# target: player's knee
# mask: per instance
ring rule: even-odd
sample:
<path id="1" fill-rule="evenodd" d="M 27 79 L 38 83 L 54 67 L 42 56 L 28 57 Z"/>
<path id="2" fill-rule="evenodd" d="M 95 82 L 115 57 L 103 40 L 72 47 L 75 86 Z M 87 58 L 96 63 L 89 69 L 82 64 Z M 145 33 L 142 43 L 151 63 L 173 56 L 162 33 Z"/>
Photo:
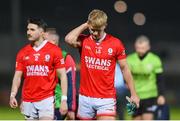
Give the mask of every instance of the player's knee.
<path id="1" fill-rule="evenodd" d="M 116 120 L 115 116 L 97 116 L 97 120 Z"/>

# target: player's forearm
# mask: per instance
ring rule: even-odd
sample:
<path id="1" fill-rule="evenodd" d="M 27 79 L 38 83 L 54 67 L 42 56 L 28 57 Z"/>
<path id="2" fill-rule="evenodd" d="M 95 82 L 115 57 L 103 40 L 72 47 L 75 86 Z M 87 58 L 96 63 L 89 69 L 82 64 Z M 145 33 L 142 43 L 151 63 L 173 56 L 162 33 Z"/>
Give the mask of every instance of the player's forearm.
<path id="1" fill-rule="evenodd" d="M 83 23 L 85 24 L 82 24 L 68 33 L 65 38 L 65 40 L 68 44 L 72 45 L 76 43 L 78 40 L 79 35 L 85 30 L 88 28 L 88 24 L 87 23 Z"/>
<path id="2" fill-rule="evenodd" d="M 130 91 L 131 95 L 137 95 L 135 89 L 134 85 L 133 78 L 129 69 L 127 65 L 126 68 L 125 66 L 122 70 L 124 77 L 125 80 L 127 84 Z"/>
<path id="3" fill-rule="evenodd" d="M 61 77 L 61 83 L 62 95 L 67 96 L 67 78 L 63 77 Z"/>
<path id="4" fill-rule="evenodd" d="M 20 87 L 21 79 L 22 78 L 17 75 L 15 75 L 13 79 L 12 85 L 11 92 L 10 96 L 13 97 L 15 97 L 17 95 L 19 87 Z"/>

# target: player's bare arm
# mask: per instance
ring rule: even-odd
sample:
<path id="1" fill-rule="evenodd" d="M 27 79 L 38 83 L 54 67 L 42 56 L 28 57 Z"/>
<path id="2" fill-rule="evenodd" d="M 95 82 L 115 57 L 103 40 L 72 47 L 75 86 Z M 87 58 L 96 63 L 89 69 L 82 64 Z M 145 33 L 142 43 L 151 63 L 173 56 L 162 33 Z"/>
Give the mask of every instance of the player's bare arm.
<path id="1" fill-rule="evenodd" d="M 122 72 L 124 78 L 127 84 L 131 94 L 131 98 L 132 102 L 134 102 L 137 106 L 138 108 L 139 106 L 139 102 L 140 100 L 137 94 L 136 93 L 133 81 L 133 78 L 129 69 L 126 59 L 121 59 L 123 60 L 118 60 L 118 62 L 120 65 Z"/>
<path id="2" fill-rule="evenodd" d="M 59 75 L 61 82 L 62 95 L 61 100 L 61 104 L 60 111 L 62 115 L 66 114 L 68 110 L 67 101 L 67 79 L 66 72 L 65 68 L 60 68 L 62 69 L 58 69 L 56 70 L 58 75 Z"/>
<path id="3" fill-rule="evenodd" d="M 16 71 L 14 75 L 12 85 L 10 97 L 10 102 L 9 103 L 11 107 L 11 108 L 15 108 L 19 106 L 18 105 L 16 98 L 15 99 L 16 96 L 21 83 L 21 79 L 23 72 L 21 71 Z"/>
<path id="4" fill-rule="evenodd" d="M 85 24 L 82 24 L 68 33 L 65 38 L 65 41 L 70 45 L 76 48 L 81 46 L 81 42 L 78 38 L 81 33 L 88 28 L 88 24 L 87 23 L 83 23 Z"/>

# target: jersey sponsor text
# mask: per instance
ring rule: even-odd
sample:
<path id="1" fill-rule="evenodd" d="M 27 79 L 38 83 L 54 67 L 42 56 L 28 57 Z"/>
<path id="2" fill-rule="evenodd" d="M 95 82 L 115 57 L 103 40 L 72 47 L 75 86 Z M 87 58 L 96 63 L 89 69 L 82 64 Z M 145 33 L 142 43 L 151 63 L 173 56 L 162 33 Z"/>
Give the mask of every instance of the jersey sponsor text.
<path id="1" fill-rule="evenodd" d="M 48 66 L 40 65 L 29 65 L 31 66 L 26 66 L 27 72 L 27 74 L 25 75 L 30 76 L 48 76 L 49 69 Z"/>
<path id="2" fill-rule="evenodd" d="M 86 67 L 88 68 L 100 70 L 109 70 L 109 66 L 111 65 L 111 60 L 106 59 L 102 59 L 93 57 L 85 56 Z"/>

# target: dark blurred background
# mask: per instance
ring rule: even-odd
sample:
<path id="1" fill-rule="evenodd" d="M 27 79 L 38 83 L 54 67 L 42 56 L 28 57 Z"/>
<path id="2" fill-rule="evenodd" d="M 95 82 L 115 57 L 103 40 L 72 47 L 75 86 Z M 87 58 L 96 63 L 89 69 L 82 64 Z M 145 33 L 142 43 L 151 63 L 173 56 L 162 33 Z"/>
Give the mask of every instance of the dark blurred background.
<path id="1" fill-rule="evenodd" d="M 0 47 L 0 105 L 8 105 L 9 95 L 13 76 L 15 67 L 15 60 L 16 54 L 20 48 L 22 48 L 28 41 L 26 38 L 26 22 L 29 17 L 36 17 L 43 18 L 47 22 L 50 27 L 56 27 L 61 37 L 61 41 L 60 46 L 64 49 L 71 53 L 78 64 L 79 62 L 79 55 L 77 50 L 71 48 L 64 43 L 64 37 L 70 30 L 79 25 L 85 22 L 90 11 L 95 8 L 104 10 L 108 15 L 109 19 L 108 24 L 106 31 L 111 34 L 119 38 L 123 41 L 125 45 L 127 50 L 127 54 L 131 53 L 134 49 L 133 45 L 135 38 L 143 34 L 150 38 L 152 47 L 152 51 L 159 55 L 163 61 L 164 69 L 164 79 L 166 86 L 166 96 L 169 104 L 173 106 L 180 106 L 180 64 L 180 29 L 180 18 L 179 13 L 180 9 L 178 0 L 126 0 L 122 1 L 112 0 L 1 0 L 0 9 L 0 40 L 1 44 Z M 79 81 L 79 76 L 77 78 Z"/>

